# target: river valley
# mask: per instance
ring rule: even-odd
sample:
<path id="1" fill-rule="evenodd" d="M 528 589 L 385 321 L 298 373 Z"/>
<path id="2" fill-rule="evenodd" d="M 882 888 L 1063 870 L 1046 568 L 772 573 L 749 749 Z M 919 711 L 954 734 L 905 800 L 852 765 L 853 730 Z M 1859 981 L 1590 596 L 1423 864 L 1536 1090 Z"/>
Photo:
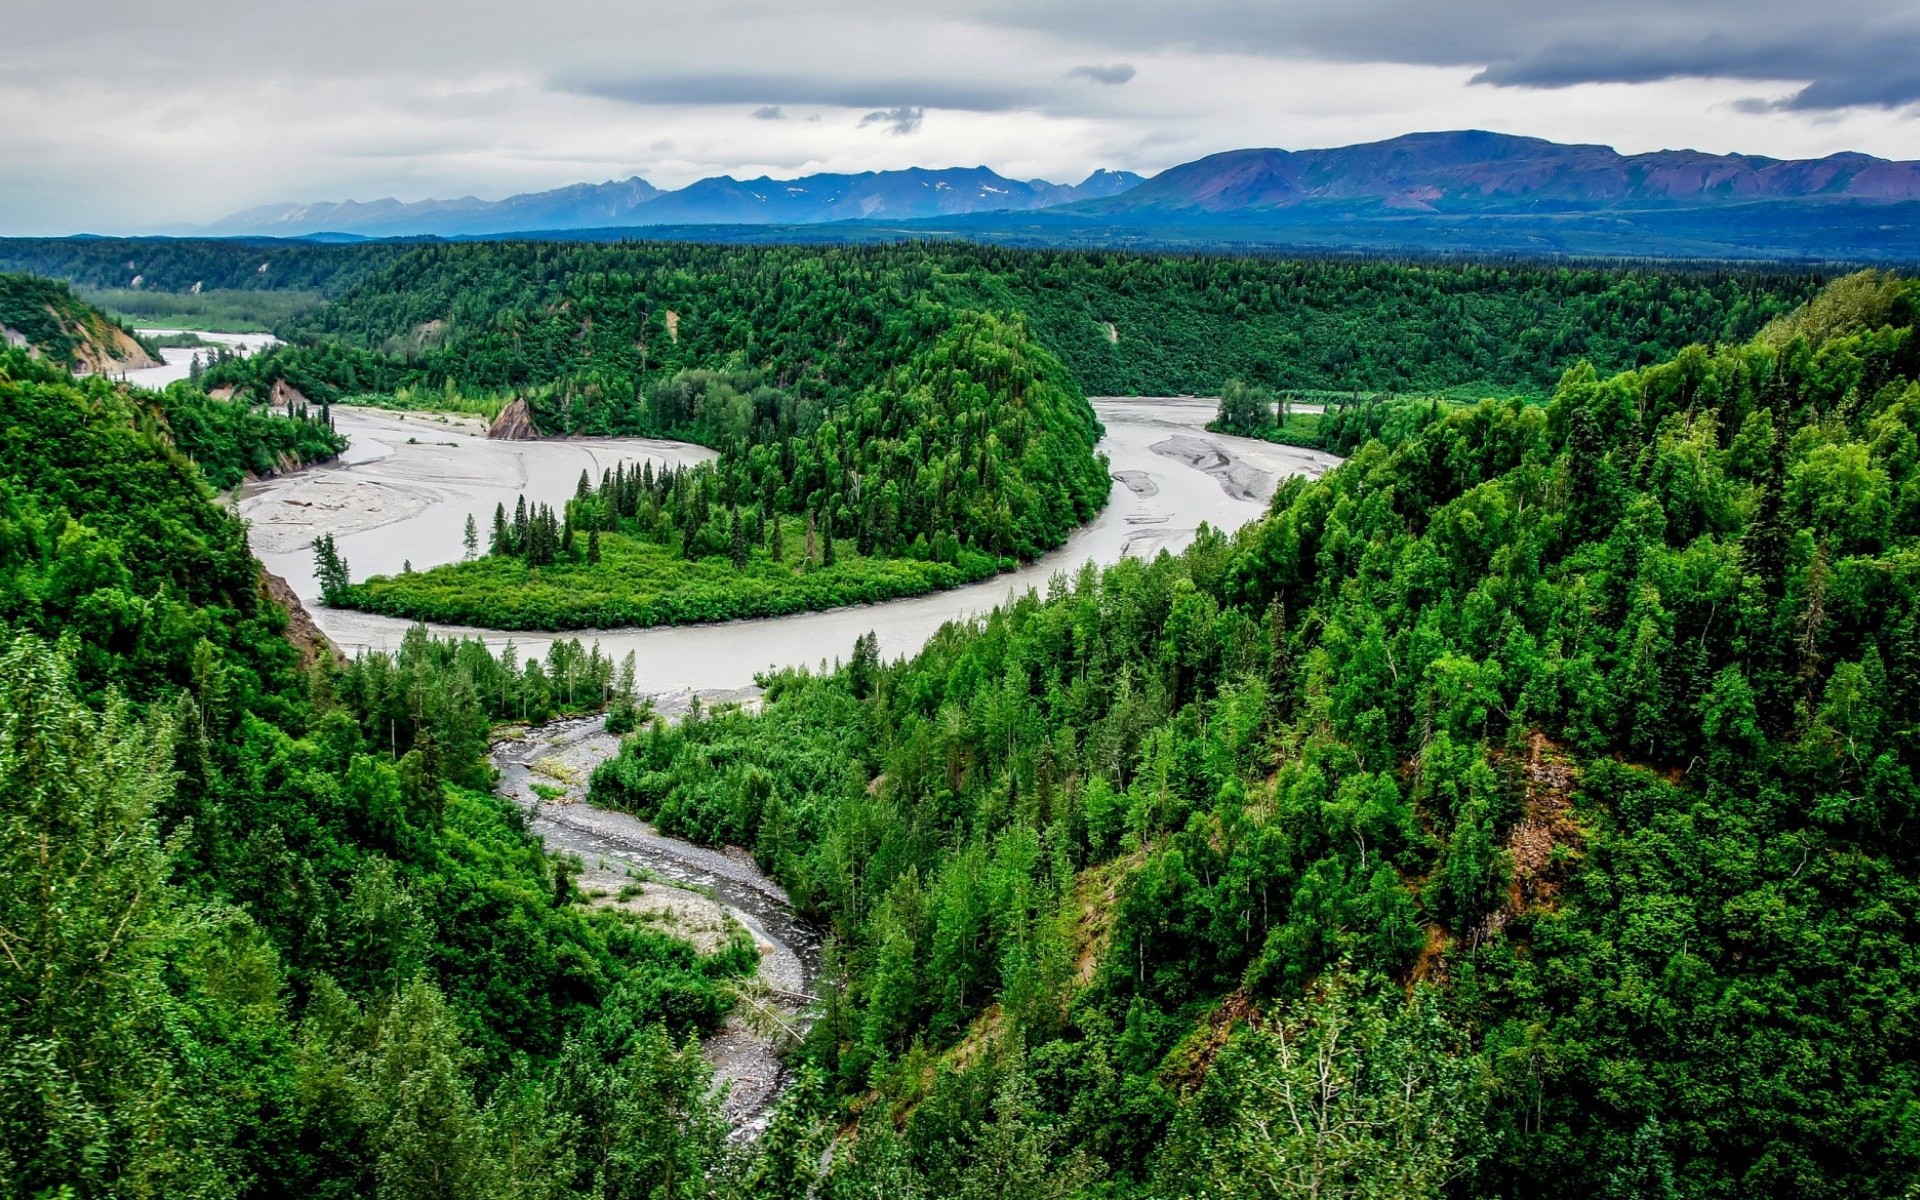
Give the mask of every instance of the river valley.
<path id="1" fill-rule="evenodd" d="M 770 668 L 822 664 L 847 654 L 857 636 L 872 630 L 885 657 L 912 654 L 945 623 L 974 617 L 1063 571 L 1184 548 L 1203 524 L 1230 531 L 1260 516 L 1281 478 L 1320 474 L 1337 463 L 1330 455 L 1206 432 L 1215 402 L 1196 398 L 1095 399 L 1113 483 L 1107 507 L 1059 549 L 1014 572 L 969 587 L 881 604 L 718 625 L 589 631 L 576 635 L 616 657 L 635 651 L 639 686 L 666 720 L 678 719 L 693 704 L 758 703 L 755 674 Z M 251 483 L 234 499 L 258 559 L 291 584 L 322 631 L 347 653 L 395 647 L 409 622 L 320 606 L 310 544 L 330 532 L 357 578 L 459 559 L 467 517 L 487 529 L 496 504 L 563 503 L 584 471 L 594 478 L 617 464 L 687 465 L 713 458 L 713 451 L 685 443 L 648 439 L 493 441 L 477 418 L 336 406 L 333 419 L 351 447 L 334 462 Z M 779 1047 L 804 1032 L 820 962 L 820 933 L 795 914 L 784 891 L 740 849 L 715 850 L 661 835 L 638 817 L 585 804 L 590 773 L 620 748 L 599 716 L 512 731 L 493 747 L 499 794 L 517 804 L 548 847 L 579 859 L 578 886 L 593 904 L 625 909 L 705 950 L 744 928 L 760 949 L 760 967 L 723 1029 L 704 1044 L 738 1137 L 761 1129 L 786 1080 Z M 512 641 L 523 654 L 543 653 L 552 636 L 433 625 L 435 633 L 477 636 L 497 647 Z M 155 387 L 184 374 L 189 354 L 168 350 L 169 366 L 130 374 L 131 381 Z"/>

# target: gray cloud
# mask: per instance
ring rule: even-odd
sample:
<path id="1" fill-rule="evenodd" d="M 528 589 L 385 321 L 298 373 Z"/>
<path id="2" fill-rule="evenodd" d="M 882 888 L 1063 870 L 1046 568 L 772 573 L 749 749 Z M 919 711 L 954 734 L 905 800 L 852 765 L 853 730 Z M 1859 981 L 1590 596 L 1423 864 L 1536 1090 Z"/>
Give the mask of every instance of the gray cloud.
<path id="1" fill-rule="evenodd" d="M 559 75 L 547 81 L 555 89 L 641 105 L 758 103 L 770 109 L 785 104 L 811 104 L 847 108 L 935 108 L 977 112 L 1001 112 L 1036 106 L 1046 98 L 1040 87 L 961 78 L 864 78 L 836 72 L 817 75 L 793 74 L 693 73 L 626 78 L 602 75 Z"/>
<path id="2" fill-rule="evenodd" d="M 1643 83 L 1694 76 L 1801 84 L 1783 104 L 1789 109 L 1896 108 L 1920 101 L 1920 14 L 1909 0 L 1839 0 L 1816 6 L 1797 0 L 1616 0 L 1545 4 L 1532 0 L 1327 0 L 1192 0 L 1174 7 L 1157 0 L 1079 0 L 1043 5 L 1019 0 L 976 0 L 975 10 L 984 19 L 1012 26 L 1038 28 L 1119 49 L 1187 47 L 1210 51 L 1479 69 L 1475 82 L 1498 87 L 1555 88 L 1588 83 Z"/>
<path id="3" fill-rule="evenodd" d="M 1865 37 L 1857 30 L 1823 38 L 1744 33 L 1738 37 L 1716 31 L 1690 41 L 1623 40 L 1614 44 L 1565 42 L 1525 51 L 1492 63 L 1474 76 L 1471 82 L 1499 86 L 1554 88 L 1592 82 L 1641 83 L 1684 77 L 1719 77 L 1754 80 L 1809 81 L 1799 90 L 1767 106 L 1774 109 L 1814 111 L 1856 107 L 1897 108 L 1920 100 L 1920 21 L 1907 28 L 1882 29 Z"/>
<path id="4" fill-rule="evenodd" d="M 667 187 L 708 176 L 981 163 L 1022 176 L 1079 177 L 1102 165 L 1149 172 L 1237 145 L 1335 146 L 1424 129 L 1475 127 L 1640 149 L 1680 144 L 1798 158 L 1854 148 L 1893 158 L 1920 158 L 1920 16 L 1914 0 L 1360 0 L 946 0 L 936 7 L 889 0 L 550 0 L 532 7 L 519 0 L 331 0 L 320 6 L 196 0 L 191 19 L 150 0 L 13 0 L 0 50 L 0 233 L 143 230 L 208 221 L 233 208 L 288 200 L 509 194 L 637 173 Z M 207 73 L 205 63 L 244 61 L 248 71 Z M 1574 95 L 1561 90 L 1590 82 L 1620 85 Z"/>
<path id="5" fill-rule="evenodd" d="M 1084 65 L 1073 68 L 1068 74 L 1069 79 L 1082 79 L 1109 86 L 1124 85 L 1133 79 L 1137 73 L 1135 67 L 1129 63 L 1122 62 L 1109 65 Z"/>
<path id="6" fill-rule="evenodd" d="M 894 135 L 907 135 L 919 130 L 924 118 L 924 108 L 911 106 L 897 106 L 889 110 L 869 112 L 860 119 L 859 125 L 863 127 L 871 125 L 885 125 Z"/>

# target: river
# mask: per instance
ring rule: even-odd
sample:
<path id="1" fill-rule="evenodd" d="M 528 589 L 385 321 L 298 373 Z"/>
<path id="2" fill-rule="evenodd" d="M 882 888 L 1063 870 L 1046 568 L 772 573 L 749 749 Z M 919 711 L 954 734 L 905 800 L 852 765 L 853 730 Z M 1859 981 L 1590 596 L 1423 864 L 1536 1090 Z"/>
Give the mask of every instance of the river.
<path id="1" fill-rule="evenodd" d="M 589 631 L 578 634 L 616 657 L 635 650 L 639 684 L 667 720 L 681 716 L 693 701 L 756 703 L 755 673 L 771 668 L 819 664 L 848 654 L 855 637 L 872 630 L 885 657 L 912 654 L 948 621 L 972 617 L 1081 564 L 1183 549 L 1204 523 L 1229 532 L 1262 515 L 1278 481 L 1292 474 L 1319 475 L 1338 461 L 1324 454 L 1206 432 L 1215 403 L 1195 398 L 1119 399 L 1095 399 L 1114 484 L 1106 508 L 1057 551 L 992 581 L 927 596 L 789 617 L 701 626 Z M 484 537 L 497 503 L 512 509 L 518 496 L 557 506 L 572 494 L 582 470 L 595 479 L 617 463 L 681 465 L 712 459 L 713 451 L 684 443 L 647 439 L 492 441 L 475 418 L 335 406 L 333 419 L 352 444 L 339 460 L 248 485 L 235 500 L 257 557 L 294 587 L 323 631 L 347 653 L 396 646 L 409 622 L 320 606 L 310 546 L 316 536 L 330 532 L 357 577 L 453 561 L 463 555 L 462 533 L 470 515 Z M 597 717 L 555 722 L 494 745 L 499 792 L 526 811 L 530 827 L 550 848 L 581 859 L 580 888 L 598 905 L 626 908 L 709 949 L 736 923 L 751 934 L 762 951 L 758 978 L 704 1051 L 728 1090 L 725 1113 L 739 1137 L 757 1133 L 787 1080 L 779 1045 L 804 1030 L 819 966 L 820 934 L 794 914 L 783 891 L 740 849 L 713 850 L 661 835 L 643 820 L 584 803 L 590 771 L 619 748 Z M 437 633 L 470 635 L 540 654 L 553 636 L 434 625 Z M 131 381 L 154 387 L 184 375 L 192 352 L 168 351 L 168 366 L 129 374 Z"/>
<path id="2" fill-rule="evenodd" d="M 1279 479 L 1294 474 L 1319 475 L 1338 461 L 1327 454 L 1205 432 L 1214 402 L 1189 398 L 1094 400 L 1107 434 L 1100 445 L 1115 477 L 1107 506 L 1061 548 L 1022 568 L 975 585 L 920 597 L 779 618 L 694 626 L 584 631 L 560 635 L 594 641 L 616 658 L 635 650 L 641 690 L 651 693 L 742 688 L 767 668 L 816 664 L 848 655 L 856 636 L 872 631 L 885 657 L 912 654 L 948 621 L 983 614 L 1015 593 L 1045 586 L 1054 573 L 1185 547 L 1203 522 L 1230 531 L 1260 516 Z M 319 607 L 310 546 L 314 536 L 331 532 L 356 578 L 453 561 L 461 556 L 464 521 L 473 515 L 484 541 L 496 503 L 512 509 L 517 495 L 557 506 L 572 494 L 582 469 L 595 478 L 617 462 L 690 463 L 713 457 L 711 451 L 683 443 L 642 439 L 491 441 L 476 419 L 335 407 L 335 426 L 354 443 L 342 461 L 247 485 L 237 510 L 252 522 L 252 547 L 268 569 L 286 578 L 311 609 L 318 626 L 345 651 L 394 648 L 409 625 L 405 620 Z M 497 646 L 512 639 L 524 652 L 542 652 L 553 636 L 436 625 L 437 634 L 478 636 Z"/>

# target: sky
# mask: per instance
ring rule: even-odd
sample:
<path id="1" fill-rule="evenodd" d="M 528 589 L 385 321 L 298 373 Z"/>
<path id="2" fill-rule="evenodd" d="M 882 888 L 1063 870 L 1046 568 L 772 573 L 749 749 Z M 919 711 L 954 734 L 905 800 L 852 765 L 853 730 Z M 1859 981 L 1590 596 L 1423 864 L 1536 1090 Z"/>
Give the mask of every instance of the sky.
<path id="1" fill-rule="evenodd" d="M 704 177 L 986 165 L 1008 176 L 1075 182 L 1100 166 L 1149 173 L 1223 149 L 1339 147 L 1415 131 L 1478 128 L 1642 151 L 1673 147 L 1806 158 L 1844 150 L 1920 160 L 1920 5 L 1910 0 L 1075 0 L 680 0 L 309 0 L 193 0 L 6 0 L 0 31 L 0 235 L 177 231 L 271 202 L 508 194 L 637 175 L 667 189 Z"/>

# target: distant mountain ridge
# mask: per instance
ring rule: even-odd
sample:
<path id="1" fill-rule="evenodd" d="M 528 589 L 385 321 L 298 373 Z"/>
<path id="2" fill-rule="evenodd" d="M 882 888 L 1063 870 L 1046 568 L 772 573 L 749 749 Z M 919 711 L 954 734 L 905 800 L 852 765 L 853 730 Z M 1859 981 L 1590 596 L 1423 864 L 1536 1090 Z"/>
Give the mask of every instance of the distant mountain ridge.
<path id="1" fill-rule="evenodd" d="M 1201 250 L 1292 249 L 1314 252 L 1577 255 L 1920 262 L 1920 163 L 1846 152 L 1804 161 L 1677 149 L 1624 155 L 1610 147 L 1470 130 L 1411 134 L 1372 143 L 1318 150 L 1242 149 L 1210 155 L 1147 178 L 1124 171 L 1098 171 L 1075 186 L 1009 179 L 985 167 L 811 175 L 791 180 L 710 178 L 664 193 L 638 178 L 484 201 L 475 199 L 270 206 L 235 215 L 200 233 L 289 237 L 501 236 L 609 239 L 640 230 L 668 239 L 855 241 L 957 236 L 1027 246 Z"/>
<path id="2" fill-rule="evenodd" d="M 789 180 L 711 177 L 666 193 L 637 177 L 484 201 L 473 197 L 407 202 L 391 199 L 263 206 L 233 214 L 202 232 L 219 235 L 309 236 L 323 232 L 369 236 L 451 236 L 632 226 L 692 224 L 803 224 L 864 219 L 903 220 L 1005 210 L 1025 211 L 1084 200 L 1110 198 L 1144 181 L 1133 172 L 1098 170 L 1077 186 L 1040 180 L 1014 181 L 982 167 L 812 175 Z"/>
<path id="3" fill-rule="evenodd" d="M 1863 202 L 1920 201 L 1920 162 L 1898 162 L 1850 152 L 1806 161 L 1678 150 L 1626 155 L 1602 145 L 1572 144 L 1479 131 L 1409 134 L 1385 141 L 1325 150 L 1246 149 L 1219 153 L 1172 168 L 1121 195 L 1075 202 L 1062 211 L 1089 216 L 1167 216 L 1256 217 L 1308 206 L 1337 205 L 1413 213 L 1475 213 L 1578 212 L 1614 208 L 1688 207 L 1776 200 L 1844 199 Z"/>

